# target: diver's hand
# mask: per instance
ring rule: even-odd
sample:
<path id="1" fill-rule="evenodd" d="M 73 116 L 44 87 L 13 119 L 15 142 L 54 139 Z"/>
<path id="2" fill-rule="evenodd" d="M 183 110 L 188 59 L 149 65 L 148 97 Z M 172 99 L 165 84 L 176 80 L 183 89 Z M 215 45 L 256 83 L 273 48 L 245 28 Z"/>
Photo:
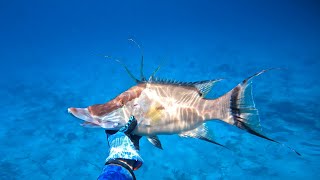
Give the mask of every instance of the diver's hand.
<path id="1" fill-rule="evenodd" d="M 109 145 L 110 149 L 109 151 L 109 155 L 106 160 L 106 165 L 111 164 L 117 164 L 124 167 L 130 171 L 135 170 L 137 170 L 142 165 L 143 161 L 138 152 L 139 148 L 139 141 L 141 137 L 141 136 L 136 135 L 132 134 L 137 125 L 137 120 L 133 117 L 135 116 L 131 116 L 127 124 L 118 131 L 110 130 L 105 130 L 105 131 L 107 135 L 107 141 Z"/>
<path id="2" fill-rule="evenodd" d="M 129 120 L 126 125 L 119 130 L 119 132 L 122 132 L 126 134 L 127 136 L 130 135 L 137 125 L 137 121 L 134 116 L 130 116 Z"/>
<path id="3" fill-rule="evenodd" d="M 127 136 L 129 137 L 129 138 L 132 142 L 135 148 L 135 149 L 139 150 L 139 140 L 140 140 L 142 136 L 140 136 L 132 134 L 137 125 L 137 121 L 134 116 L 130 116 L 128 123 L 118 131 L 116 130 L 105 130 L 105 132 L 107 136 L 108 139 L 109 137 L 109 136 L 114 134 L 118 132 L 122 132 L 123 133 Z"/>

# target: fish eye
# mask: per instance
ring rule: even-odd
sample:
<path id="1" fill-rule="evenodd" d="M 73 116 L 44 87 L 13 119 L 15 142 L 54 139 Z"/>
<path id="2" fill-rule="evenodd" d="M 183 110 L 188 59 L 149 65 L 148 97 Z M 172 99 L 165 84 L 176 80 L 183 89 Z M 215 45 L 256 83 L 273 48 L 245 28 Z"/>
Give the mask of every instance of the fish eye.
<path id="1" fill-rule="evenodd" d="M 117 105 L 121 107 L 125 105 L 124 104 L 122 100 L 119 100 L 117 104 Z"/>

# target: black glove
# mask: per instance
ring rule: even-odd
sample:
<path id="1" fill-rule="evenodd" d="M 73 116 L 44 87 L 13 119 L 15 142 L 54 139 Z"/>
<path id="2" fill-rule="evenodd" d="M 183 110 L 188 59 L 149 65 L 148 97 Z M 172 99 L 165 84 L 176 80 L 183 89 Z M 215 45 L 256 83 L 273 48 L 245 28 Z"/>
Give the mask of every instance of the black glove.
<path id="1" fill-rule="evenodd" d="M 134 145 L 135 149 L 139 150 L 139 141 L 142 136 L 136 135 L 131 134 L 137 125 L 137 121 L 134 116 L 130 116 L 128 123 L 123 127 L 119 130 L 119 132 L 123 132 L 126 136 L 128 136 L 130 140 L 131 140 Z M 105 130 L 105 132 L 107 136 L 108 139 L 109 135 L 112 135 L 118 132 L 117 130 Z"/>

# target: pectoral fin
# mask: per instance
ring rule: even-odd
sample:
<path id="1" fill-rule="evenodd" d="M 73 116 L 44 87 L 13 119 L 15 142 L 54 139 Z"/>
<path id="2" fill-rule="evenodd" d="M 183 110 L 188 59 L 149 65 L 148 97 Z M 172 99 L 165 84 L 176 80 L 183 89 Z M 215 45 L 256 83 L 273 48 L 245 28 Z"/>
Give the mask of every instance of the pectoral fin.
<path id="1" fill-rule="evenodd" d="M 163 149 L 160 141 L 158 137 L 156 136 L 148 136 L 147 138 L 149 142 L 153 144 L 155 146 L 160 149 Z"/>
<path id="2" fill-rule="evenodd" d="M 193 129 L 194 130 L 186 131 L 184 132 L 179 134 L 179 136 L 184 137 L 188 137 L 195 138 L 209 142 L 217 145 L 221 146 L 230 150 L 230 149 L 223 145 L 215 141 L 214 140 L 214 139 L 210 133 L 209 133 L 207 128 L 205 124 L 203 124 L 197 128 Z"/>

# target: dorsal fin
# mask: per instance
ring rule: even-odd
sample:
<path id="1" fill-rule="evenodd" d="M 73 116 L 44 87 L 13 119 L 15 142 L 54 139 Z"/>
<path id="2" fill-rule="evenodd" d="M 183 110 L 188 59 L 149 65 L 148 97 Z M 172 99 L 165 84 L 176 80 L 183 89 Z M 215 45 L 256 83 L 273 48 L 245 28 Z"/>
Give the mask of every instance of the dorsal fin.
<path id="1" fill-rule="evenodd" d="M 149 78 L 148 81 L 150 82 L 154 80 L 154 76 L 159 69 L 160 69 L 160 64 L 153 72 Z"/>
<path id="2" fill-rule="evenodd" d="M 140 83 L 141 81 L 134 77 L 134 76 L 124 63 L 118 59 L 116 59 L 111 56 L 105 56 L 105 58 L 108 58 L 113 60 L 117 62 L 124 67 L 126 71 L 129 75 L 136 83 Z"/>
<path id="3" fill-rule="evenodd" d="M 205 97 L 212 88 L 215 83 L 220 81 L 223 79 L 208 80 L 192 82 L 183 82 L 172 80 L 166 79 L 162 79 L 154 78 L 152 75 L 147 82 L 151 83 L 168 84 L 182 86 L 187 86 L 196 88 L 199 92 L 200 96 Z"/>
<path id="4" fill-rule="evenodd" d="M 193 85 L 198 89 L 200 94 L 201 94 L 202 97 L 205 97 L 210 91 L 215 83 L 220 81 L 223 79 L 217 79 L 215 80 L 210 80 L 195 82 Z"/>
<path id="5" fill-rule="evenodd" d="M 146 81 L 146 79 L 143 73 L 144 58 L 144 53 L 142 48 L 141 47 L 134 39 L 130 38 L 129 40 L 128 38 L 128 41 L 132 41 L 139 49 L 141 54 L 141 60 L 140 69 L 140 73 L 141 81 Z"/>
<path id="6" fill-rule="evenodd" d="M 142 54 L 141 60 L 140 71 L 141 81 L 146 81 L 146 79 L 143 73 L 143 70 L 144 58 Z"/>

